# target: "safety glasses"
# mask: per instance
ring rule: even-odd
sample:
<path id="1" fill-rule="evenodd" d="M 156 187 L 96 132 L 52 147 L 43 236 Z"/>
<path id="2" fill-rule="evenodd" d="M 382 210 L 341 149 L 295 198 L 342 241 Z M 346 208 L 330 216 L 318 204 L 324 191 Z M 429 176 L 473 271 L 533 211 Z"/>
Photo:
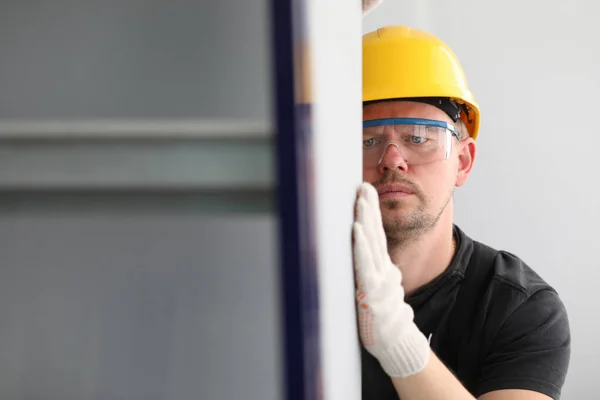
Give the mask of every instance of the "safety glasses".
<path id="1" fill-rule="evenodd" d="M 389 118 L 363 121 L 363 167 L 375 167 L 379 165 L 388 151 L 395 149 L 400 153 L 407 164 L 417 165 L 446 160 L 452 152 L 452 136 L 459 140 L 459 136 L 454 125 L 443 121 L 415 118 Z"/>

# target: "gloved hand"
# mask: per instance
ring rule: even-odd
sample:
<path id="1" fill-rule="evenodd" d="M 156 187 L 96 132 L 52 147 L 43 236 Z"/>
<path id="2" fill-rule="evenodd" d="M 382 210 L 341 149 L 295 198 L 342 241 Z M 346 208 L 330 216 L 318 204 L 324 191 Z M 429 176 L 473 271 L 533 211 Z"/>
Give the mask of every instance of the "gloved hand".
<path id="1" fill-rule="evenodd" d="M 362 0 L 362 8 L 363 16 L 364 16 L 370 11 L 371 11 L 378 6 L 384 1 L 382 0 Z"/>
<path id="2" fill-rule="evenodd" d="M 383 227 L 378 194 L 373 186 L 364 182 L 361 186 L 356 208 L 357 214 L 353 227 L 354 249 L 354 264 L 357 288 L 356 296 L 359 322 L 359 335 L 365 349 L 377 359 L 386 373 L 391 377 L 406 377 L 417 373 L 424 369 L 430 356 L 430 349 L 428 340 L 415 324 L 413 310 L 404 300 L 405 293 L 402 284 L 402 274 L 398 267 L 393 264 L 387 251 L 387 242 Z"/>

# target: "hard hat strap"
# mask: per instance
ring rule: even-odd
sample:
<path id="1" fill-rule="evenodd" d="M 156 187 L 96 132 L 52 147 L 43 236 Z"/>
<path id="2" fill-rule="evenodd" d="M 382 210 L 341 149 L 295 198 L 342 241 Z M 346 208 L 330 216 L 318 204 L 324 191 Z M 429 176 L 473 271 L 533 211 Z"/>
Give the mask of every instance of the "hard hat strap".
<path id="1" fill-rule="evenodd" d="M 453 122 L 457 122 L 461 114 L 462 108 L 457 102 L 448 98 L 438 97 L 421 97 L 419 98 L 415 98 L 405 99 L 412 101 L 428 104 L 435 106 L 445 112 L 453 121 Z"/>
<path id="2" fill-rule="evenodd" d="M 468 111 L 465 105 L 457 103 L 457 102 L 451 99 L 443 97 L 412 97 L 410 98 L 401 98 L 387 99 L 371 101 L 363 103 L 363 105 L 373 104 L 374 103 L 388 101 L 411 101 L 423 103 L 432 105 L 440 109 L 446 113 L 453 121 L 453 122 L 457 122 L 460 116 L 461 112 L 464 111 L 468 118 Z"/>

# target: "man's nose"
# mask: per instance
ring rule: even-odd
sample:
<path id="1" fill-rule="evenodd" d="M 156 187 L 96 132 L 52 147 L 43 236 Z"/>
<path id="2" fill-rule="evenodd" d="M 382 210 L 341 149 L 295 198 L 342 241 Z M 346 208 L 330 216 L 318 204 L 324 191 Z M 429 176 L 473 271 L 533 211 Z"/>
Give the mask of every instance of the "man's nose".
<path id="1" fill-rule="evenodd" d="M 406 159 L 405 159 L 399 146 L 394 142 L 389 142 L 385 147 L 381 156 L 378 166 L 379 169 L 383 172 L 390 170 L 394 170 L 399 168 L 400 170 L 405 171 L 407 170 L 408 166 Z"/>

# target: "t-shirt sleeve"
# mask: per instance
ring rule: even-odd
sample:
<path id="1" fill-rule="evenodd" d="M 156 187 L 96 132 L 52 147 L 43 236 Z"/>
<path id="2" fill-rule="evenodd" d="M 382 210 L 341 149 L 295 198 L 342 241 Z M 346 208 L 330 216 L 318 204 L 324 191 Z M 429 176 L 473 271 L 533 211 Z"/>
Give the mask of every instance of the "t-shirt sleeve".
<path id="1" fill-rule="evenodd" d="M 502 325 L 491 344 L 490 349 L 484 359 L 475 393 L 476 397 L 491 391 L 505 389 L 523 389 L 536 391 L 547 395 L 554 399 L 559 399 L 570 361 L 570 329 L 566 309 L 556 293 L 550 290 L 542 290 L 532 295 L 515 310 L 510 315 Z"/>

